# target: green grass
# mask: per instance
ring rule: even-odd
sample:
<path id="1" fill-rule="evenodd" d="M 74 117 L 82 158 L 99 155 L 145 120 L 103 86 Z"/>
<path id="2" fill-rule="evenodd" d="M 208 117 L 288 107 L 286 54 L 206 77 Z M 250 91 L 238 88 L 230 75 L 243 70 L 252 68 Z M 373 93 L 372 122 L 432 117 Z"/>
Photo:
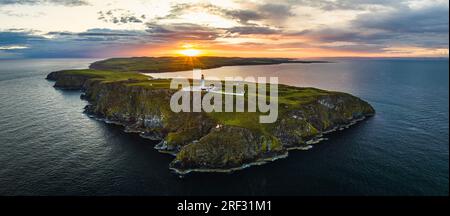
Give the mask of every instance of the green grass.
<path id="1" fill-rule="evenodd" d="M 168 89 L 170 86 L 170 79 L 153 79 L 150 77 L 134 72 L 122 72 L 99 70 L 86 69 L 82 70 L 71 70 L 63 71 L 63 73 L 70 75 L 76 75 L 93 77 L 91 78 L 103 82 L 123 82 L 123 84 L 131 87 L 135 86 L 144 87 L 148 89 Z M 286 112 L 295 107 L 298 107 L 302 104 L 308 103 L 318 99 L 316 97 L 332 94 L 331 92 L 313 88 L 302 88 L 283 85 L 279 85 L 278 88 L 279 92 L 278 96 L 279 106 L 279 116 L 283 115 Z M 269 134 L 272 124 L 259 124 L 259 117 L 266 114 L 258 112 L 224 112 L 224 107 L 222 112 L 216 112 L 208 113 L 206 114 L 220 124 L 247 128 L 251 130 L 260 132 L 264 134 Z M 247 100 L 248 92 L 245 98 L 245 106 L 247 111 Z M 270 102 L 270 96 L 267 96 L 267 102 Z M 223 95 L 222 99 L 224 104 L 225 97 Z M 247 85 L 245 87 L 246 93 L 248 90 Z M 170 104 L 168 100 L 166 104 Z"/>
<path id="2" fill-rule="evenodd" d="M 82 69 L 80 70 L 69 70 L 61 71 L 65 74 L 70 75 L 76 75 L 92 77 L 93 78 L 98 79 L 109 82 L 120 81 L 129 80 L 144 81 L 149 79 L 151 77 L 136 73 L 130 72 L 118 73 L 113 71 L 97 70 L 86 69 Z"/>
<path id="3" fill-rule="evenodd" d="M 92 69 L 117 71 L 121 72 L 125 71 L 130 72 L 169 72 L 191 70 L 195 68 L 204 69 L 215 68 L 223 66 L 244 65 L 264 65 L 269 64 L 292 63 L 313 63 L 310 61 L 295 61 L 291 59 L 283 58 L 248 58 L 226 57 L 207 57 L 145 57 L 123 58 L 114 58 L 101 61 L 95 62 L 89 67 Z"/>
<path id="4" fill-rule="evenodd" d="M 147 80 L 138 82 L 127 83 L 126 85 L 129 86 L 139 86 L 151 89 L 166 89 L 170 88 L 170 79 L 152 79 L 148 80 L 149 77 L 147 77 Z"/>
<path id="5" fill-rule="evenodd" d="M 331 95 L 329 94 L 333 92 L 331 92 L 314 88 L 302 88 L 283 85 L 279 85 L 279 104 L 282 104 L 290 106 L 296 106 L 314 101 L 319 96 Z"/>

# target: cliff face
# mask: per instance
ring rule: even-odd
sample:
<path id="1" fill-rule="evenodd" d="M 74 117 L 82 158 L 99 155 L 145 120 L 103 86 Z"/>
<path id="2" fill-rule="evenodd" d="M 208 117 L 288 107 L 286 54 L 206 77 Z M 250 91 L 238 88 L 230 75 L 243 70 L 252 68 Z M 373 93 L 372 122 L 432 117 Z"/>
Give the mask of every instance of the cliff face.
<path id="1" fill-rule="evenodd" d="M 106 120 L 115 122 L 124 125 L 127 131 L 141 132 L 143 136 L 158 139 L 166 138 L 166 142 L 164 146 L 161 150 L 172 151 L 177 151 L 181 146 L 198 139 L 205 135 L 214 126 L 215 122 L 204 113 L 182 113 L 176 114 L 171 111 L 169 102 L 170 98 L 174 91 L 167 89 L 151 89 L 141 86 L 133 86 L 131 81 L 119 82 L 103 83 L 99 81 L 87 81 L 83 87 L 85 90 L 85 98 L 92 103 L 86 109 L 87 112 L 105 118 Z"/>
<path id="2" fill-rule="evenodd" d="M 356 122 L 374 114 L 375 112 L 373 108 L 366 102 L 356 97 L 343 93 L 337 93 L 335 92 L 328 95 L 319 96 L 315 99 L 305 104 L 291 108 L 279 119 L 274 130 L 275 136 L 278 137 L 285 147 L 296 147 L 300 143 L 305 143 L 315 137 L 319 136 L 325 132 L 332 131 Z"/>
<path id="3" fill-rule="evenodd" d="M 49 74 L 48 73 L 47 79 L 49 80 L 56 81 L 54 87 L 62 89 L 71 90 L 77 90 L 81 89 L 81 88 L 88 79 L 93 78 L 90 76 L 85 76 L 77 74 L 75 75 L 64 73 L 61 71 L 57 71 Z"/>
<path id="4" fill-rule="evenodd" d="M 263 163 L 267 160 L 271 160 L 271 158 L 285 155 L 287 152 L 275 137 L 266 135 L 240 127 L 219 125 L 211 129 L 209 133 L 204 136 L 199 140 L 191 143 L 181 148 L 174 161 L 169 165 L 172 169 L 180 173 L 185 173 L 192 170 L 227 171 L 237 169 L 245 168 L 246 165 L 254 163 Z"/>
<path id="5" fill-rule="evenodd" d="M 168 89 L 170 80 L 149 80 L 141 77 L 127 78 L 108 80 L 101 74 L 90 75 L 85 73 L 78 74 L 61 71 L 49 74 L 47 78 L 55 81 L 55 87 L 67 89 L 80 89 L 85 91 L 84 97 L 91 103 L 85 108 L 86 112 L 103 118 L 107 121 L 114 122 L 125 126 L 126 131 L 140 133 L 143 137 L 162 141 L 156 148 L 161 151 L 177 155 L 170 165 L 171 169 L 181 174 L 193 171 L 227 171 L 246 167 L 247 164 L 263 163 L 274 158 L 286 156 L 289 149 L 306 147 L 325 132 L 353 123 L 375 113 L 374 109 L 366 102 L 349 94 L 325 91 L 316 89 L 281 86 L 280 90 L 279 118 L 275 123 L 261 125 L 252 117 L 256 116 L 246 113 L 233 115 L 216 113 L 172 113 L 169 102 L 174 90 Z"/>

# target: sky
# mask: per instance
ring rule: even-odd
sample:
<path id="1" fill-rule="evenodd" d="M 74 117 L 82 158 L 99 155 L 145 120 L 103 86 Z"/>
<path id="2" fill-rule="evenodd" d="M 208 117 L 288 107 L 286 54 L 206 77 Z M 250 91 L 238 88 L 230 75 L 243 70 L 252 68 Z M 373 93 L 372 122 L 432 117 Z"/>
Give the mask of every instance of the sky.
<path id="1" fill-rule="evenodd" d="M 324 57 L 449 57 L 449 0 L 270 0 L 222 0 L 218 1 L 194 0 L 23 0 L 0 0 L 0 58 L 63 58 L 78 57 L 95 58 L 141 56 L 168 56 L 181 55 L 184 50 L 197 50 L 201 55 L 218 56 L 311 58 Z"/>

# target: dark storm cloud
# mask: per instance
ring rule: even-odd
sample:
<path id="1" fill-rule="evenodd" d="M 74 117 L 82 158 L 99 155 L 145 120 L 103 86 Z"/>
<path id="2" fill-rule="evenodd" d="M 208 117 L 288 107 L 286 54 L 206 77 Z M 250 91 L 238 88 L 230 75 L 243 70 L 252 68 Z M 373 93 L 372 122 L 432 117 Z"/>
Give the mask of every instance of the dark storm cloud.
<path id="1" fill-rule="evenodd" d="M 69 6 L 80 6 L 89 5 L 89 2 L 85 0 L 0 0 L 0 6 L 3 5 L 12 5 L 16 4 L 25 5 L 30 5 L 47 4 L 51 4 Z"/>

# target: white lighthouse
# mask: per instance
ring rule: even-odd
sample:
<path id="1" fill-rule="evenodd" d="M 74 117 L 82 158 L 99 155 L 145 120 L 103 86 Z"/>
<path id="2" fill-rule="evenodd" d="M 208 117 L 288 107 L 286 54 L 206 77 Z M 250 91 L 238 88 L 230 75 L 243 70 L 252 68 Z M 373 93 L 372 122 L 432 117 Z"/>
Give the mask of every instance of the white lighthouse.
<path id="1" fill-rule="evenodd" d="M 204 75 L 202 73 L 201 78 L 200 86 L 201 90 L 206 90 L 205 83 Z"/>

